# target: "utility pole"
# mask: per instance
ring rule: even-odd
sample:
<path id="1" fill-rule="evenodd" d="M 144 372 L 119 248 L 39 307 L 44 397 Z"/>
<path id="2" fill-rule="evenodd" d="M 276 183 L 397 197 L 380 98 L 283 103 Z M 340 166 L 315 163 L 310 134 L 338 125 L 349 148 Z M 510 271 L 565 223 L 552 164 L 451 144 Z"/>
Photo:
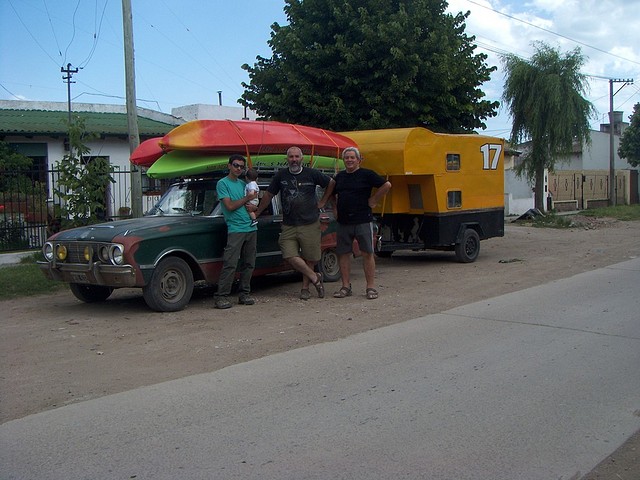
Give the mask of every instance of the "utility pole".
<path id="1" fill-rule="evenodd" d="M 122 0 L 124 44 L 126 96 L 126 103 L 128 130 L 129 144 L 131 153 L 140 145 L 137 115 L 136 97 L 135 84 L 135 69 L 133 39 L 131 0 Z M 142 217 L 142 182 L 141 171 L 138 166 L 131 164 L 131 196 L 132 214 L 134 218 Z"/>
<path id="2" fill-rule="evenodd" d="M 63 67 L 61 67 L 61 72 L 67 74 L 61 78 L 67 83 L 68 97 L 68 117 L 69 127 L 71 124 L 71 83 L 76 83 L 72 81 L 72 75 L 78 72 L 78 68 L 71 69 L 71 63 L 68 63 L 66 69 Z"/>
<path id="3" fill-rule="evenodd" d="M 609 79 L 610 93 L 610 107 L 609 111 L 610 129 L 610 147 L 609 152 L 610 156 L 609 165 L 609 206 L 615 206 L 617 201 L 615 170 L 614 143 L 614 96 L 613 87 L 614 83 L 623 83 L 618 92 L 628 84 L 633 84 L 633 79 Z"/>

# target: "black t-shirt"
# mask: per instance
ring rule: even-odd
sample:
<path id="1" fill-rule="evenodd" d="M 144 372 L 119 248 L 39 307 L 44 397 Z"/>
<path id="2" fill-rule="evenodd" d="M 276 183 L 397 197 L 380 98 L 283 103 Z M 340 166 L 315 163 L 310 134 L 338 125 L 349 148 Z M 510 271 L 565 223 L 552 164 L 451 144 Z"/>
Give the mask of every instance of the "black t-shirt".
<path id="1" fill-rule="evenodd" d="M 309 167 L 303 167 L 302 171 L 297 174 L 292 174 L 288 168 L 280 169 L 273 178 L 266 190 L 275 196 L 280 192 L 283 212 L 283 224 L 291 226 L 307 225 L 316 222 L 319 217 L 319 212 L 317 207 L 318 199 L 316 195 L 316 185 L 326 189 L 331 179 L 329 176 Z"/>
<path id="2" fill-rule="evenodd" d="M 373 171 L 365 168 L 359 168 L 351 173 L 344 171 L 340 172 L 334 176 L 336 184 L 334 192 L 337 196 L 337 208 L 338 222 L 342 224 L 352 224 L 367 223 L 373 221 L 372 211 L 368 204 L 372 189 L 381 187 L 386 181 L 385 179 Z"/>

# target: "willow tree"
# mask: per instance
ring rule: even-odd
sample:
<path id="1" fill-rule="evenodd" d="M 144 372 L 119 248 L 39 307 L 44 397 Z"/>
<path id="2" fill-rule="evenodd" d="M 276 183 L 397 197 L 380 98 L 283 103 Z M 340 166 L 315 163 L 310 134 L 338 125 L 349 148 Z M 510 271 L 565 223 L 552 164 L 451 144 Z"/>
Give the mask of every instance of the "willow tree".
<path id="1" fill-rule="evenodd" d="M 515 145 L 528 142 L 516 172 L 535 182 L 535 207 L 544 210 L 544 169 L 553 170 L 558 160 L 571 154 L 574 144 L 590 144 L 589 118 L 595 113 L 594 106 L 584 98 L 587 86 L 586 75 L 579 72 L 586 59 L 578 48 L 564 54 L 542 42 L 535 42 L 534 46 L 536 51 L 529 61 L 524 60 L 512 54 L 504 55 L 502 59 L 506 70 L 503 98 L 513 122 L 510 141 Z"/>
<path id="2" fill-rule="evenodd" d="M 272 58 L 258 57 L 254 66 L 242 65 L 251 77 L 239 102 L 266 118 L 340 130 L 413 126 L 420 125 L 439 131 L 452 132 L 466 132 L 485 127 L 484 120 L 497 114 L 498 102 L 487 100 L 481 86 L 496 68 L 486 64 L 487 55 L 476 52 L 475 38 L 465 33 L 467 13 L 448 14 L 446 0 L 284 0 L 288 25 L 273 24 L 269 44 L 273 53 Z"/>

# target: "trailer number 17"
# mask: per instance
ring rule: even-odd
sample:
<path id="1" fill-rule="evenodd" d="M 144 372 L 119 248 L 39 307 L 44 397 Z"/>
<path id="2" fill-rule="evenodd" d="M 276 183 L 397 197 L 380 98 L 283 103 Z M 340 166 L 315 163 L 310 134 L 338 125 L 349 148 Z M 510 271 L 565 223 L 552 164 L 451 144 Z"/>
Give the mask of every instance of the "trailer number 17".
<path id="1" fill-rule="evenodd" d="M 483 155 L 483 170 L 496 170 L 498 166 L 499 161 L 503 146 L 500 144 L 483 144 L 480 149 Z"/>

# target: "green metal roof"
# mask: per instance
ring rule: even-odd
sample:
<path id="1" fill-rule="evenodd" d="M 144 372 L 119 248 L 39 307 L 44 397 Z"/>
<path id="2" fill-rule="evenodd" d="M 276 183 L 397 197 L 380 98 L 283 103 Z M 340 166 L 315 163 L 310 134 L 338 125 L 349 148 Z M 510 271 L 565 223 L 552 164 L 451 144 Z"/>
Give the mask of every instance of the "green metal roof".
<path id="1" fill-rule="evenodd" d="M 59 135 L 66 134 L 67 128 L 68 112 L 61 111 L 0 109 L 0 135 Z M 79 116 L 84 119 L 87 132 L 108 136 L 128 136 L 127 115 L 123 113 L 72 112 L 73 116 Z M 148 137 L 163 136 L 178 125 L 154 120 L 138 115 L 139 136 Z"/>

